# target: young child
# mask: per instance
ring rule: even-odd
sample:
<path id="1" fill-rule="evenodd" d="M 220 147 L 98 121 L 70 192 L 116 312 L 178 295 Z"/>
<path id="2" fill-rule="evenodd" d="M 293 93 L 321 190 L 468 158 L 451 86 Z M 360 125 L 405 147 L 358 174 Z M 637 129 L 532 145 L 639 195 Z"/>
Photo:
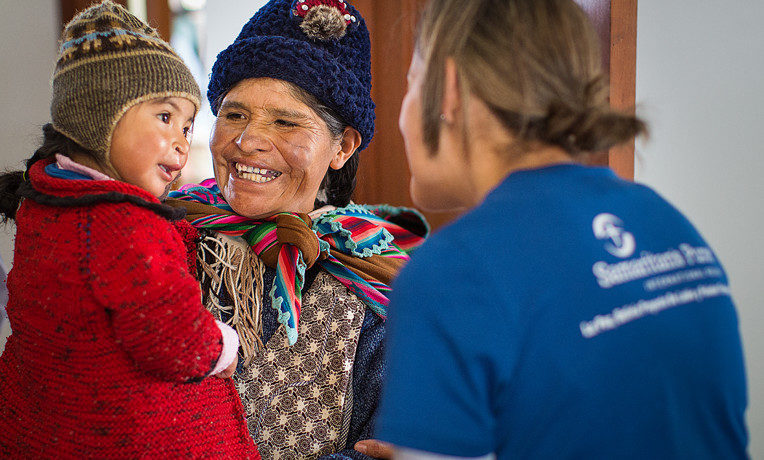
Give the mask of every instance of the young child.
<path id="1" fill-rule="evenodd" d="M 191 273 L 183 240 L 171 223 L 182 217 L 158 201 L 186 163 L 192 122 L 199 106 L 200 92 L 187 67 L 155 31 L 121 7 L 106 1 L 79 14 L 66 26 L 53 79 L 52 122 L 44 127 L 44 143 L 27 162 L 26 171 L 0 176 L 0 213 L 17 224 L 14 266 L 8 276 L 9 302 L 7 308 L 13 332 L 0 359 L 0 455 L 4 458 L 260 458 L 245 424 L 243 408 L 229 376 L 235 367 L 238 338 L 232 329 L 216 321 L 202 306 L 199 286 Z"/>

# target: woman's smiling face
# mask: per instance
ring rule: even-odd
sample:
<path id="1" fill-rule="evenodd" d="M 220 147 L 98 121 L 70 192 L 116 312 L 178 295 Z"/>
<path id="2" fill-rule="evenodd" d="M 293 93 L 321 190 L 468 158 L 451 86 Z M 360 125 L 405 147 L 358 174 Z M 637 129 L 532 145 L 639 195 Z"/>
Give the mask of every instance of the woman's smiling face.
<path id="1" fill-rule="evenodd" d="M 330 165 L 334 166 L 341 153 L 341 141 L 332 138 L 325 122 L 308 106 L 296 98 L 288 83 L 270 77 L 242 80 L 226 94 L 219 108 L 210 143 L 216 180 L 225 199 L 238 214 L 251 218 L 263 218 L 278 212 L 308 212 L 312 210 L 321 183 Z"/>

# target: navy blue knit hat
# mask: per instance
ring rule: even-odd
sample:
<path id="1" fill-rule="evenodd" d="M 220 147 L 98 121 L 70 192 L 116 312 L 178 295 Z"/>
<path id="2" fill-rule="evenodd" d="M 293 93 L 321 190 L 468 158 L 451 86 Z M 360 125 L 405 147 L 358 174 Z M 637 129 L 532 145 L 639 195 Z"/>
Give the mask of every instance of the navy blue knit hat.
<path id="1" fill-rule="evenodd" d="M 245 25 L 233 44 L 219 54 L 212 69 L 207 96 L 215 115 L 223 96 L 240 81 L 249 78 L 267 77 L 291 82 L 316 97 L 321 103 L 334 110 L 348 124 L 360 132 L 362 141 L 359 151 L 367 146 L 374 134 L 375 106 L 371 98 L 370 50 L 369 34 L 364 19 L 352 5 L 342 0 L 271 0 L 256 13 Z"/>

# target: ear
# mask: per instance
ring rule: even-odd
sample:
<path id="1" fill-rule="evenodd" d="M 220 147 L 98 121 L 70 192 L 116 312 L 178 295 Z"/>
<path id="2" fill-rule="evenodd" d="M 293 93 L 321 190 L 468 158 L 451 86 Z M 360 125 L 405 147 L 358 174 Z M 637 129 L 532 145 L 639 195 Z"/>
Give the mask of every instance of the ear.
<path id="1" fill-rule="evenodd" d="M 445 62 L 443 92 L 441 110 L 441 114 L 445 117 L 444 121 L 448 124 L 452 124 L 456 119 L 461 109 L 461 97 L 459 85 L 459 80 L 457 66 L 453 58 L 447 58 Z"/>
<path id="2" fill-rule="evenodd" d="M 330 163 L 330 168 L 337 170 L 343 167 L 344 165 L 360 146 L 362 141 L 362 136 L 357 130 L 351 127 L 346 127 L 342 135 L 340 142 L 340 150 L 335 154 Z"/>

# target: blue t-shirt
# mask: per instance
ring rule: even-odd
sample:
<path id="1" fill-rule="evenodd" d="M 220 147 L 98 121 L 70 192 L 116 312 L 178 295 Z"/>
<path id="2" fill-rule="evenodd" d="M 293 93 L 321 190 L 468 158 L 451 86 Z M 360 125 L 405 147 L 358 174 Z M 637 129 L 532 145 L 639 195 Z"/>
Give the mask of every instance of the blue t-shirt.
<path id="1" fill-rule="evenodd" d="M 512 173 L 478 207 L 431 237 L 413 256 L 394 284 L 388 320 L 388 374 L 377 426 L 377 438 L 405 447 L 447 455 L 471 457 L 494 452 L 498 458 L 709 459 L 746 458 L 747 434 L 744 417 L 747 400 L 743 358 L 736 315 L 724 272 L 712 251 L 687 219 L 649 188 L 617 178 L 609 169 L 561 165 Z"/>

